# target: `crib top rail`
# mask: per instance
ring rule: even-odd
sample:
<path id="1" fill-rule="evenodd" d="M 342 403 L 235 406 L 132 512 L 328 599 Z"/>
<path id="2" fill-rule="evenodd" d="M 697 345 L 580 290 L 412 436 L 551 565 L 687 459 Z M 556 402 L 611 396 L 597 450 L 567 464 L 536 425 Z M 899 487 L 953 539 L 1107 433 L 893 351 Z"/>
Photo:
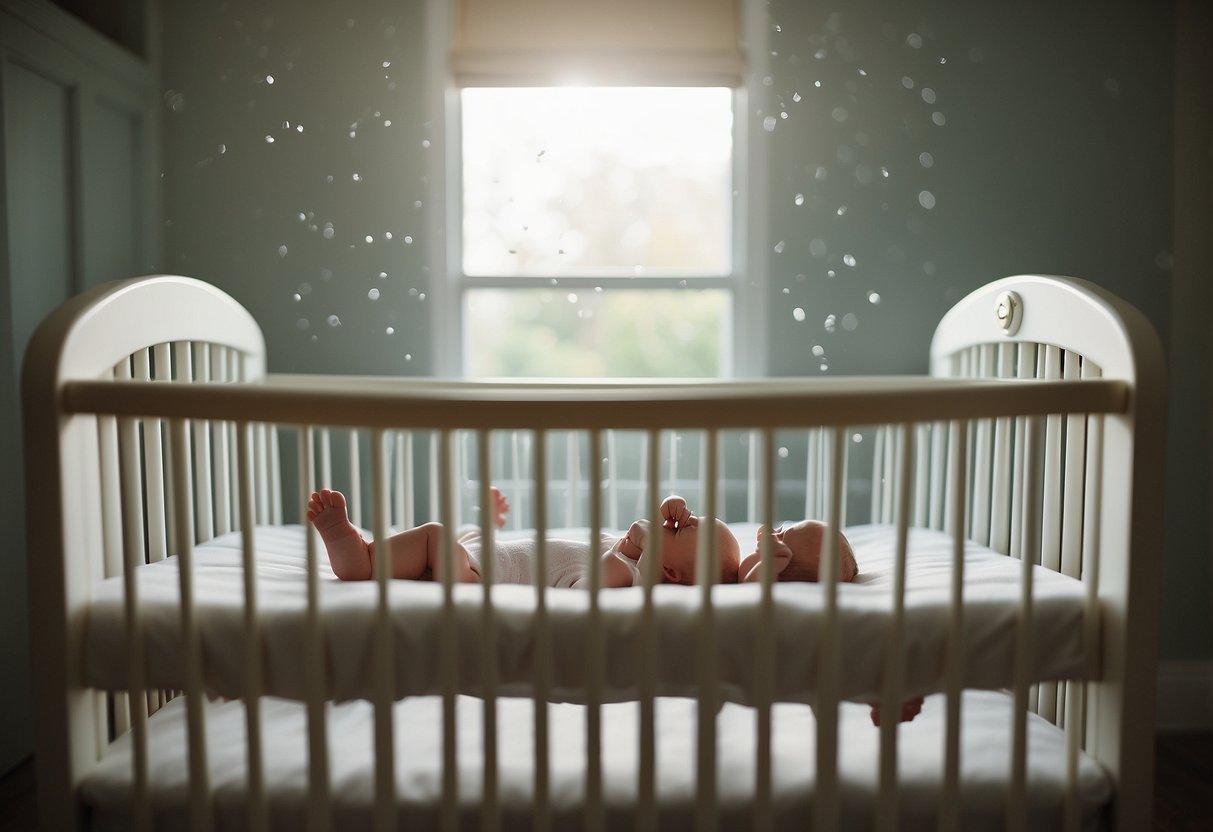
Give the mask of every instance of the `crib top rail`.
<path id="1" fill-rule="evenodd" d="M 979 379 L 891 376 L 725 382 L 564 384 L 544 383 L 489 383 L 313 375 L 270 375 L 263 381 L 247 383 L 179 383 L 114 381 L 67 381 L 61 388 L 61 405 L 66 412 L 139 417 L 181 418 L 381 428 L 520 429 L 756 429 L 899 423 L 1065 413 L 1125 413 L 1130 403 L 1130 385 L 1119 379 L 1051 380 Z"/>

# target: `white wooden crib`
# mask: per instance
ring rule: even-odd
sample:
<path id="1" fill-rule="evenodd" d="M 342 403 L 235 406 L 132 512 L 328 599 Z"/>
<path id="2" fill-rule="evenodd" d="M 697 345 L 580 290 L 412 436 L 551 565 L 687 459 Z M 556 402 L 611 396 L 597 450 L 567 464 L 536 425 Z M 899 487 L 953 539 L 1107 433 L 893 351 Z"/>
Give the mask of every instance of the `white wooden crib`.
<path id="1" fill-rule="evenodd" d="M 994 282 L 955 305 L 935 331 L 929 376 L 695 383 L 519 384 L 266 374 L 260 328 L 228 295 L 194 279 L 160 276 L 108 284 L 68 302 L 41 325 L 29 347 L 23 381 L 39 804 L 43 828 L 835 829 L 1146 828 L 1150 816 L 1161 522 L 1162 358 L 1155 334 L 1137 311 L 1084 281 L 1027 275 Z M 311 488 L 336 484 L 349 491 L 354 518 L 376 534 L 436 518 L 451 527 L 484 519 L 490 482 L 514 497 L 514 525 L 597 537 L 645 515 L 672 489 L 685 494 L 699 514 L 735 523 L 744 553 L 757 524 L 814 515 L 849 531 L 862 577 L 840 586 L 829 556 L 820 584 L 657 586 L 591 592 L 504 585 L 459 585 L 407 581 L 337 582 L 297 516 Z M 874 728 L 862 703 L 880 702 L 886 715 L 911 696 L 928 696 L 921 717 Z"/>

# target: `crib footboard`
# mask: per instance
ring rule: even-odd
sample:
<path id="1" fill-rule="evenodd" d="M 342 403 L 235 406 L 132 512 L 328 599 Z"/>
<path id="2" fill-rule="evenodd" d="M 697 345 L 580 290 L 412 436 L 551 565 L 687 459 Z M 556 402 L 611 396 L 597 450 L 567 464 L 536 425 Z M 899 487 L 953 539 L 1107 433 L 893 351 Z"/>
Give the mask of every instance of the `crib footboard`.
<path id="1" fill-rule="evenodd" d="M 130 825 L 312 825 L 576 828 L 691 826 L 706 829 L 876 826 L 1085 828 L 1106 819 L 1122 830 L 1148 822 L 1151 791 L 1152 715 L 1160 536 L 1162 385 L 1159 343 L 1139 314 L 1087 284 L 1062 278 L 1012 277 L 972 294 L 943 319 L 932 347 L 933 376 L 708 383 L 503 384 L 265 375 L 261 333 L 247 313 L 222 293 L 189 278 L 155 277 L 106 286 L 58 311 L 35 333 L 24 373 L 28 523 L 49 533 L 31 561 L 40 813 L 46 829 L 76 827 L 86 804 L 97 816 Z M 438 580 L 395 580 L 390 558 L 375 558 L 371 581 L 339 582 L 301 512 L 310 492 L 324 486 L 344 492 L 351 521 L 377 542 L 425 522 L 478 529 L 479 586 L 455 584 L 456 535 L 442 534 Z M 629 588 L 608 589 L 600 552 L 639 518 L 660 518 L 663 496 L 682 494 L 704 529 L 721 519 L 758 563 L 753 584 L 721 586 L 722 540 L 703 534 L 690 586 L 662 586 L 663 532 L 654 534 Z M 812 582 L 784 580 L 772 527 L 808 517 L 847 532 L 860 572 L 847 582 L 842 539 L 826 533 Z M 579 589 L 549 586 L 547 565 L 573 542 L 589 552 Z M 531 540 L 525 579 L 512 578 L 504 553 Z M 925 695 L 924 713 L 904 724 L 887 716 Z M 500 488 L 512 505 L 500 529 L 490 487 Z"/>

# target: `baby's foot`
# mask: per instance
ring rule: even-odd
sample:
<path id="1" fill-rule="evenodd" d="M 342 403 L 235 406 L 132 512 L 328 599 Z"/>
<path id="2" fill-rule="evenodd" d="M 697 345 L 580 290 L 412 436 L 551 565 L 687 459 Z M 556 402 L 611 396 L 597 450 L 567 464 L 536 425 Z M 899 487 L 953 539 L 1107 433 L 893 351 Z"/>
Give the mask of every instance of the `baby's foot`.
<path id="1" fill-rule="evenodd" d="M 506 524 L 510 506 L 508 499 L 503 495 L 497 487 L 491 485 L 490 490 L 494 508 L 494 522 L 497 528 L 503 528 Z"/>
<path id="2" fill-rule="evenodd" d="M 346 580 L 366 579 L 370 577 L 370 557 L 367 543 L 348 519 L 345 497 L 341 492 L 324 489 L 318 492 L 313 492 L 307 504 L 306 516 L 316 529 L 325 545 L 333 570 L 337 577 Z"/>
<path id="3" fill-rule="evenodd" d="M 918 697 L 902 703 L 899 714 L 899 722 L 905 722 L 912 721 L 922 710 L 924 699 L 923 697 Z M 873 725 L 879 727 L 881 723 L 881 710 L 879 704 L 872 704 L 870 710 L 870 718 Z"/>

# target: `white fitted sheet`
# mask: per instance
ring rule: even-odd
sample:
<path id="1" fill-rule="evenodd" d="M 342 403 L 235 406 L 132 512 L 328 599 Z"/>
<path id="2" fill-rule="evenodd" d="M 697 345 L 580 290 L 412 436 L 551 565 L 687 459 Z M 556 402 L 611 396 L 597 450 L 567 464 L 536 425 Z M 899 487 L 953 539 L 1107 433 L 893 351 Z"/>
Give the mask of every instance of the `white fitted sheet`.
<path id="1" fill-rule="evenodd" d="M 962 696 L 960 826 L 966 830 L 1003 829 L 1010 767 L 1011 699 L 998 692 L 970 691 Z M 419 696 L 394 705 L 395 771 L 398 822 L 402 828 L 437 828 L 442 779 L 442 699 Z M 369 828 L 374 777 L 371 705 L 363 701 L 326 706 L 334 828 Z M 262 706 L 266 780 L 273 828 L 304 829 L 307 793 L 306 709 L 299 703 L 267 698 Z M 899 727 L 898 829 L 935 830 L 943 767 L 944 696 L 928 697 L 920 717 Z M 655 709 L 659 829 L 693 828 L 697 704 L 691 699 L 657 699 Z M 815 721 L 807 705 L 778 704 L 772 709 L 772 795 L 777 828 L 806 828 L 815 768 Z M 206 704 L 207 745 L 216 829 L 245 828 L 247 760 L 244 704 L 230 702 Z M 727 703 L 717 714 L 717 774 L 720 830 L 751 829 L 755 775 L 755 710 Z M 840 710 L 839 768 L 841 828 L 870 829 L 879 791 L 879 731 L 870 724 L 866 706 L 845 703 Z M 188 783 L 184 699 L 177 699 L 149 721 L 149 777 L 157 828 L 188 828 Z M 534 761 L 533 701 L 521 699 L 498 699 L 500 795 L 505 829 L 531 829 Z M 585 705 L 550 703 L 550 804 L 555 830 L 583 829 L 581 810 L 585 780 Z M 638 774 L 638 704 L 618 703 L 602 707 L 605 829 L 625 829 L 634 826 Z M 1028 714 L 1028 829 L 1060 829 L 1065 785 L 1064 734 L 1043 719 Z M 129 734 L 114 743 L 84 779 L 79 791 L 96 828 L 128 829 L 133 786 Z M 460 696 L 456 701 L 461 828 L 478 829 L 481 804 L 483 700 Z M 1099 765 L 1081 755 L 1076 782 L 1084 828 L 1099 828 L 1113 786 Z"/>
<path id="2" fill-rule="evenodd" d="M 257 528 L 257 585 L 265 693 L 295 699 L 306 697 L 306 573 L 301 526 Z M 870 702 L 879 697 L 884 670 L 883 656 L 891 619 L 895 530 L 884 525 L 847 529 L 861 568 L 856 583 L 838 586 L 841 698 Z M 1012 686 L 1022 563 L 969 543 L 965 551 L 963 686 L 990 689 Z M 490 651 L 482 638 L 482 586 L 455 586 L 458 690 L 480 696 L 481 656 L 495 653 L 500 695 L 530 696 L 535 670 L 535 588 L 502 584 L 491 589 L 497 637 Z M 238 532 L 203 544 L 195 551 L 194 588 L 207 692 L 235 698 L 244 694 L 244 579 Z M 912 530 L 902 632 L 902 680 L 907 696 L 942 691 L 951 577 L 951 539 L 938 531 Z M 375 678 L 373 652 L 377 586 L 372 582 L 341 582 L 334 578 L 321 549 L 319 594 L 327 684 L 324 699 L 370 698 Z M 1078 581 L 1042 568 L 1034 569 L 1028 681 L 1085 677 L 1091 665 L 1082 643 L 1085 590 Z M 431 582 L 392 581 L 389 590 L 393 636 L 395 698 L 438 693 L 442 586 Z M 813 702 L 825 588 L 818 584 L 785 583 L 774 586 L 775 699 L 784 701 Z M 755 654 L 761 641 L 760 586 L 726 585 L 712 588 L 717 670 L 723 699 L 743 704 L 753 703 Z M 179 599 L 178 559 L 174 557 L 137 570 L 150 686 L 178 690 L 185 687 Z M 697 589 L 660 585 L 654 589 L 658 653 L 655 671 L 658 695 L 685 695 L 696 690 L 696 648 L 704 631 Z M 645 670 L 640 662 L 642 589 L 604 590 L 600 596 L 605 647 L 604 702 L 634 699 Z M 546 600 L 553 647 L 551 672 L 553 701 L 584 701 L 590 594 L 580 589 L 547 589 Z M 84 683 L 104 689 L 128 688 L 126 621 L 121 578 L 98 584 L 86 619 Z M 753 527 L 736 527 L 744 550 L 753 538 Z"/>

